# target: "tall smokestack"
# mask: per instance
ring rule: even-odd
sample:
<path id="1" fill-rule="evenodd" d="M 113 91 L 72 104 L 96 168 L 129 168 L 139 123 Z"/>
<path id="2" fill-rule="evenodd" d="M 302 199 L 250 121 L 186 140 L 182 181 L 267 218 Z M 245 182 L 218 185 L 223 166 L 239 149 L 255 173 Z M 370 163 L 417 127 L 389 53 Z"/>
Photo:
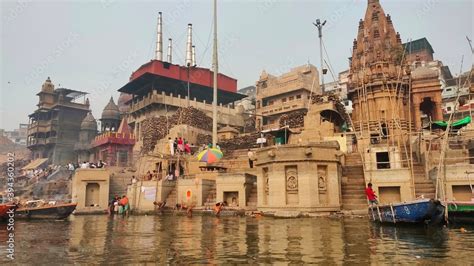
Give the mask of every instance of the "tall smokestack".
<path id="1" fill-rule="evenodd" d="M 192 66 L 195 67 L 197 65 L 196 60 L 195 45 L 192 45 Z"/>
<path id="2" fill-rule="evenodd" d="M 162 61 L 163 59 L 163 52 L 162 33 L 162 12 L 159 12 L 158 15 L 157 35 L 155 59 L 158 60 Z"/>
<path id="3" fill-rule="evenodd" d="M 173 39 L 169 38 L 168 49 L 167 61 L 171 64 L 172 62 L 172 40 Z"/>
<path id="4" fill-rule="evenodd" d="M 188 34 L 187 38 L 186 55 L 186 59 L 185 63 L 188 67 L 192 66 L 192 29 L 192 23 L 188 24 Z"/>

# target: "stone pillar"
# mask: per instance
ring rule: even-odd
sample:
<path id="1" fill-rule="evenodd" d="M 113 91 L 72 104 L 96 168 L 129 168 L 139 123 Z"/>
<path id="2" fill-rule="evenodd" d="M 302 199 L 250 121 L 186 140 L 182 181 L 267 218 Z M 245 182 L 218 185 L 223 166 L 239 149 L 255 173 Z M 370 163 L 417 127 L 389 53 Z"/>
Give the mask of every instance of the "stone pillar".
<path id="1" fill-rule="evenodd" d="M 437 99 L 437 101 L 435 103 L 434 117 L 433 119 L 436 120 L 443 120 L 442 104 L 440 100 Z"/>
<path id="2" fill-rule="evenodd" d="M 415 129 L 417 130 L 417 131 L 421 129 L 421 115 L 420 106 L 421 102 L 417 95 L 415 95 L 413 96 L 412 111 L 413 109 L 412 115 L 412 119 L 414 122 Z"/>

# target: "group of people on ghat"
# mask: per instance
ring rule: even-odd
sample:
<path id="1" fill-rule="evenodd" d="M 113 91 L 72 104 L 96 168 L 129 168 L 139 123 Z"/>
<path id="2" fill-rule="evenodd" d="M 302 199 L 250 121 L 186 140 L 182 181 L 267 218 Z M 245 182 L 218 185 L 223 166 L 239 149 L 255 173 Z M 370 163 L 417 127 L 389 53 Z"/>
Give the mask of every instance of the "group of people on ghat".
<path id="1" fill-rule="evenodd" d="M 119 214 L 124 215 L 128 215 L 130 210 L 129 200 L 127 196 L 123 194 L 122 198 L 117 195 L 115 195 L 113 199 L 109 202 L 108 211 L 109 215 Z"/>
<path id="2" fill-rule="evenodd" d="M 193 144 L 189 144 L 187 140 L 183 138 L 179 137 L 180 138 L 177 137 L 173 140 L 170 136 L 168 139 L 167 148 L 165 149 L 169 150 L 171 155 L 173 156 L 178 154 L 182 155 L 183 154 L 189 154 L 193 155 L 195 153 L 196 149 L 198 153 L 206 149 L 211 148 L 212 148 L 212 144 L 203 144 L 197 149 L 197 148 L 198 147 Z M 220 147 L 218 143 L 216 143 L 216 148 L 220 150 Z"/>
<path id="3" fill-rule="evenodd" d="M 168 139 L 168 145 L 167 149 L 169 150 L 171 155 L 173 156 L 176 154 L 192 154 L 192 147 L 194 147 L 194 144 L 189 144 L 187 140 L 181 137 L 177 137 L 173 140 L 170 136 Z"/>
<path id="4" fill-rule="evenodd" d="M 28 179 L 33 181 L 34 182 L 39 182 L 40 180 L 44 180 L 48 178 L 48 176 L 54 172 L 60 166 L 52 165 L 44 168 L 41 168 L 26 170 L 23 172 L 23 175 L 27 177 Z"/>
<path id="5" fill-rule="evenodd" d="M 107 164 L 101 160 L 98 161 L 100 162 L 93 163 L 95 162 L 90 162 L 84 161 L 81 163 L 75 165 L 70 162 L 68 165 L 68 170 L 70 170 L 72 171 L 79 168 L 81 169 L 96 168 L 105 168 L 105 167 Z"/>
<path id="6" fill-rule="evenodd" d="M 161 172 L 159 173 L 155 170 L 151 171 L 146 171 L 148 172 L 144 175 L 143 176 L 141 180 L 146 181 L 160 181 L 163 179 L 167 181 L 174 181 L 176 178 L 176 171 L 169 171 L 167 175 L 163 177 L 163 175 Z M 134 174 L 131 179 L 130 184 L 136 184 L 139 180 Z"/>

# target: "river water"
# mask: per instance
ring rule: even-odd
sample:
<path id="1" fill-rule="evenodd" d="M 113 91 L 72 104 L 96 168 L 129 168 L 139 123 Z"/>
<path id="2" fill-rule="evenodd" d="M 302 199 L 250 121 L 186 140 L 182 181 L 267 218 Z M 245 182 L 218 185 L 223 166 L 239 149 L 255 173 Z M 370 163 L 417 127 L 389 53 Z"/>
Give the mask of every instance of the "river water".
<path id="1" fill-rule="evenodd" d="M 443 263 L 472 264 L 474 251 L 474 227 L 465 227 L 466 231 L 458 227 L 433 229 L 373 225 L 365 218 L 321 218 L 277 219 L 271 218 L 195 216 L 191 218 L 171 215 L 167 216 L 137 216 L 123 217 L 91 216 L 73 216 L 65 221 L 15 221 L 15 264 L 53 265 L 77 263 L 82 264 L 126 264 L 130 263 L 185 264 L 193 263 L 202 264 L 234 264 L 279 263 L 356 264 L 410 263 L 424 264 Z M 6 246 L 7 236 L 5 224 L 0 224 L 0 265 L 13 263 L 6 257 Z"/>

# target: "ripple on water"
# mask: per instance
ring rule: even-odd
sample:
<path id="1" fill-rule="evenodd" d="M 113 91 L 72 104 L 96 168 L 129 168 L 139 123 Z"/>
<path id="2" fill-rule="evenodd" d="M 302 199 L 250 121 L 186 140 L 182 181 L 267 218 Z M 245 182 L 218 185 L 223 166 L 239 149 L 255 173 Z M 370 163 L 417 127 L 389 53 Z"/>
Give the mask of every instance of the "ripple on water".
<path id="1" fill-rule="evenodd" d="M 332 264 L 355 263 L 361 264 L 380 263 L 467 263 L 472 261 L 470 255 L 474 250 L 474 227 L 466 227 L 467 231 L 463 233 L 457 228 L 426 229 L 422 227 L 400 227 L 373 225 L 366 219 L 345 218 L 341 219 L 315 218 L 293 219 L 277 219 L 267 218 L 195 216 L 191 218 L 180 216 L 138 216 L 110 218 L 106 216 L 75 216 L 66 221 L 17 221 L 15 229 L 16 264 L 65 264 L 78 263 L 82 264 L 97 263 L 117 264 L 154 262 L 162 264 L 170 263 L 177 264 L 213 264 L 232 263 L 236 264 L 275 263 L 292 263 L 296 264 L 309 263 Z M 0 224 L 0 264 L 7 263 L 5 246 L 7 238 L 5 224 Z"/>

